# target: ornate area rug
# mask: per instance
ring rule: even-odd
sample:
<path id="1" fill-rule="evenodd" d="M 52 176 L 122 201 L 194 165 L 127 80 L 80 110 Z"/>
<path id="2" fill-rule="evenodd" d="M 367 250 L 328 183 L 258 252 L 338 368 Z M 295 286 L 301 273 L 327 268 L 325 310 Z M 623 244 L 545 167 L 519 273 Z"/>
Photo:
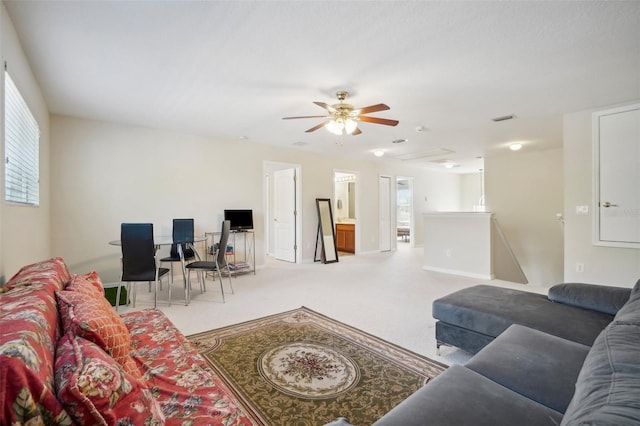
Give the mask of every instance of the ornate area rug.
<path id="1" fill-rule="evenodd" d="M 212 368 L 236 394 L 248 414 L 257 425 L 301 425 L 318 426 L 343 416 L 356 426 L 370 425 L 446 368 L 445 365 L 421 356 L 303 307 L 298 309 L 190 336 L 187 338 L 208 361 Z"/>

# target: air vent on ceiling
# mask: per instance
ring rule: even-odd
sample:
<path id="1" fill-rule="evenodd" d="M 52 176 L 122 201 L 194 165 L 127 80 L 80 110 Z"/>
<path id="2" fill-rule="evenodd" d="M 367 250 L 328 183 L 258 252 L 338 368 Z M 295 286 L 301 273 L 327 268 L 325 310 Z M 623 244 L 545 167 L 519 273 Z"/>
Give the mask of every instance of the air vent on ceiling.
<path id="1" fill-rule="evenodd" d="M 401 139 L 396 139 L 391 142 L 394 144 L 398 144 L 407 142 L 408 140 L 404 138 L 399 138 Z"/>
<path id="2" fill-rule="evenodd" d="M 310 142 L 298 141 L 296 142 L 294 142 L 293 145 L 298 146 L 305 146 L 310 144 Z"/>
<path id="3" fill-rule="evenodd" d="M 512 114 L 511 115 L 507 115 L 499 117 L 492 118 L 492 121 L 497 122 L 499 122 L 514 119 L 516 116 Z"/>
<path id="4" fill-rule="evenodd" d="M 424 151 L 397 155 L 395 158 L 403 161 L 423 159 L 437 157 L 451 154 L 455 153 L 455 151 L 443 148 L 433 149 L 428 151 Z"/>

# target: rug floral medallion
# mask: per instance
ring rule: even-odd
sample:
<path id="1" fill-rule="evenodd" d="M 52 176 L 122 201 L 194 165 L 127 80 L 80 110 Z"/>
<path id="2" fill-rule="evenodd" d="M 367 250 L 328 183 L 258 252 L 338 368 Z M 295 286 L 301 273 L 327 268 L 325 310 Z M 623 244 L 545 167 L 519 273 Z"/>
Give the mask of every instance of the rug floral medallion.
<path id="1" fill-rule="evenodd" d="M 213 369 L 232 389 L 256 425 L 317 426 L 345 416 L 354 425 L 370 425 L 395 406 L 444 370 L 446 366 L 303 307 L 298 309 L 190 336 L 189 340 L 205 358 Z"/>

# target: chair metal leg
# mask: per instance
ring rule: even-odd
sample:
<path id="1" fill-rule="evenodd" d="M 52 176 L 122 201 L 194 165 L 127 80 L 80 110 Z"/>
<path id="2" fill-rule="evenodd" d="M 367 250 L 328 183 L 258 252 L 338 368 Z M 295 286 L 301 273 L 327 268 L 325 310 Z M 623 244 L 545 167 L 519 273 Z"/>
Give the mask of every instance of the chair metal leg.
<path id="1" fill-rule="evenodd" d="M 190 282 L 187 282 L 186 273 L 186 271 L 183 267 L 184 278 L 184 282 L 185 300 L 185 306 L 188 306 L 190 302 L 190 293 L 191 287 Z"/>
<path id="2" fill-rule="evenodd" d="M 234 290 L 233 289 L 231 271 L 227 264 L 227 270 L 228 272 L 230 285 L 231 293 L 234 294 Z"/>
<path id="3" fill-rule="evenodd" d="M 185 263 L 184 259 L 182 259 L 181 264 L 182 271 L 183 275 L 184 288 L 185 294 L 185 306 L 188 306 L 190 302 L 190 283 L 187 282 L 187 275 Z"/>
<path id="4" fill-rule="evenodd" d="M 200 284 L 202 290 L 203 288 L 205 292 L 206 290 L 206 271 L 199 271 L 198 273 L 198 277 Z"/>
<path id="5" fill-rule="evenodd" d="M 154 293 L 154 308 L 157 308 L 157 302 L 158 284 L 158 280 L 157 280 L 153 283 L 155 284 Z"/>
<path id="6" fill-rule="evenodd" d="M 132 289 L 133 295 L 133 308 L 135 308 L 136 302 L 137 286 L 134 282 L 133 287 L 133 291 Z M 150 287 L 150 282 L 149 285 Z"/>
<path id="7" fill-rule="evenodd" d="M 117 287 L 116 296 L 115 307 L 116 313 L 118 310 L 120 297 L 121 291 L 122 282 L 119 282 Z"/>
<path id="8" fill-rule="evenodd" d="M 225 303 L 225 297 L 224 293 L 223 282 L 221 272 L 219 268 L 216 272 L 217 272 L 219 278 L 221 291 L 222 295 L 223 303 Z"/>
<path id="9" fill-rule="evenodd" d="M 127 282 L 126 287 L 127 292 L 126 305 L 128 306 L 132 303 L 131 290 L 130 282 Z"/>

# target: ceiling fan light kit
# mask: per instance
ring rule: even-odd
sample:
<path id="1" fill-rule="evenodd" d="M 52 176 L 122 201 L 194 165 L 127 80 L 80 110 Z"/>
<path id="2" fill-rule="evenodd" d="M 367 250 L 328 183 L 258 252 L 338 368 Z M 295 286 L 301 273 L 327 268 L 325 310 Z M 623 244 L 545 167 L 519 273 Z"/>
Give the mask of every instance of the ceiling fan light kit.
<path id="1" fill-rule="evenodd" d="M 326 110 L 329 115 L 323 116 L 309 116 L 285 117 L 282 119 L 317 118 L 325 118 L 325 121 L 305 131 L 309 133 L 323 127 L 333 134 L 338 135 L 348 134 L 357 135 L 361 133 L 357 122 L 361 121 L 391 126 L 395 126 L 400 122 L 393 120 L 366 116 L 365 114 L 391 109 L 383 103 L 357 109 L 343 101 L 350 95 L 345 91 L 340 91 L 335 94 L 339 102 L 333 105 L 329 105 L 323 102 L 312 102 Z"/>
<path id="2" fill-rule="evenodd" d="M 341 118 L 336 118 L 338 119 L 328 121 L 324 126 L 328 131 L 336 135 L 351 134 L 355 131 L 357 127 L 357 122 L 350 118 L 345 119 Z"/>

